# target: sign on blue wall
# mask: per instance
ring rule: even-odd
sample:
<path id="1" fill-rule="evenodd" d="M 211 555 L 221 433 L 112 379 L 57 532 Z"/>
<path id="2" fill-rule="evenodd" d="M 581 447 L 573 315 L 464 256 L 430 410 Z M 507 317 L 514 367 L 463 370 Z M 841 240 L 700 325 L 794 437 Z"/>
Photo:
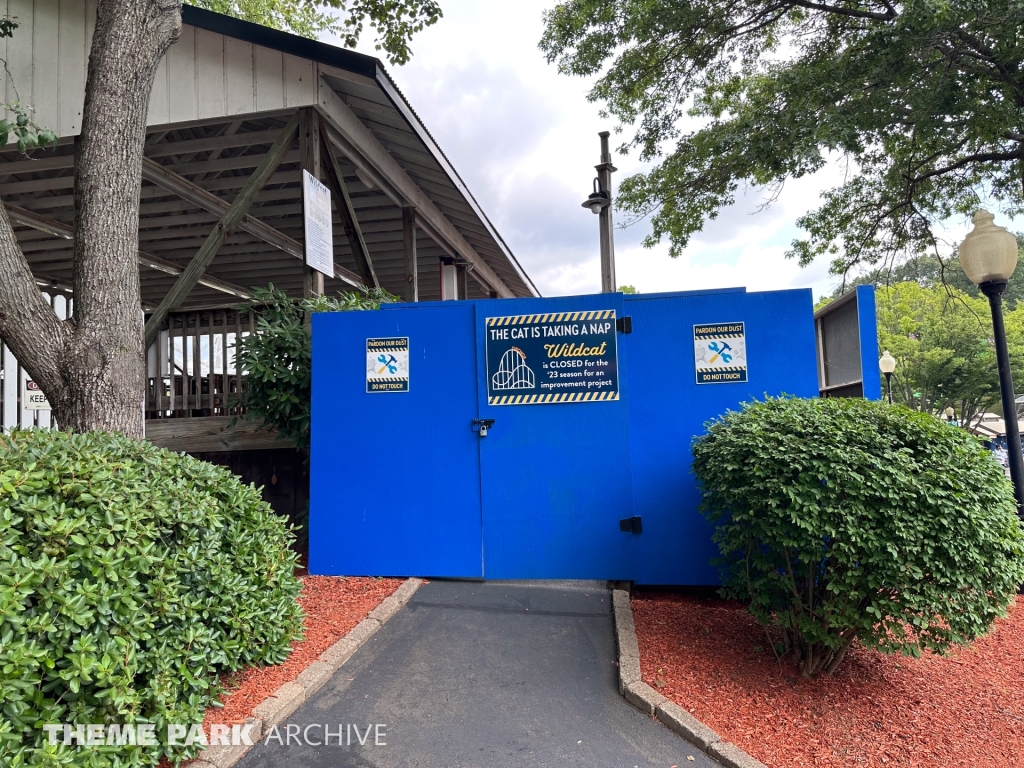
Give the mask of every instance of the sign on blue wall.
<path id="1" fill-rule="evenodd" d="M 409 337 L 385 337 L 383 338 L 367 338 L 366 343 L 366 392 L 408 392 L 410 387 L 409 360 Z"/>
<path id="2" fill-rule="evenodd" d="M 615 309 L 590 311 L 535 314 L 486 318 L 486 384 L 489 405 L 521 405 L 550 403 L 619 400 L 618 368 Z"/>
<path id="3" fill-rule="evenodd" d="M 701 384 L 724 383 L 742 383 L 747 381 L 747 358 L 744 322 L 696 324 L 693 327 L 696 383 Z"/>

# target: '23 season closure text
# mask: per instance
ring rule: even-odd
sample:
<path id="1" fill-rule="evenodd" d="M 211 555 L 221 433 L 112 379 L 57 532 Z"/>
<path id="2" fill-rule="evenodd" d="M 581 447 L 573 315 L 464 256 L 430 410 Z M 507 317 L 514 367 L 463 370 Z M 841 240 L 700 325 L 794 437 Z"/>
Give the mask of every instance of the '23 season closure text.
<path id="1" fill-rule="evenodd" d="M 615 310 L 556 313 L 486 318 L 486 342 L 488 403 L 496 405 L 509 405 L 616 400 L 619 396 L 617 366 Z"/>

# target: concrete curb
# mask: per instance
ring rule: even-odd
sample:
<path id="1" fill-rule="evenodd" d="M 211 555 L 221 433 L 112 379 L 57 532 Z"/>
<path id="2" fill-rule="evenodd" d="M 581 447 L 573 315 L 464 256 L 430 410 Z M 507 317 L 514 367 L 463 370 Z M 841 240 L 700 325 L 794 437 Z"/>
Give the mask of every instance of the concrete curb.
<path id="1" fill-rule="evenodd" d="M 619 681 L 619 692 L 632 704 L 645 713 L 654 717 L 698 749 L 729 768 L 768 768 L 732 743 L 723 742 L 718 734 L 680 707 L 642 681 L 640 672 L 639 651 L 631 607 L 629 591 L 618 587 L 626 585 L 613 584 L 612 597 L 618 655 Z"/>
<path id="2" fill-rule="evenodd" d="M 264 737 L 266 729 L 283 721 L 330 679 L 333 675 L 365 642 L 406 604 L 424 581 L 418 578 L 409 578 L 393 593 L 383 601 L 346 635 L 337 641 L 325 651 L 293 681 L 284 684 L 254 708 L 252 717 L 246 719 L 245 723 L 249 728 L 248 735 L 253 744 L 232 746 L 215 745 L 206 747 L 188 764 L 188 768 L 230 768 Z"/>

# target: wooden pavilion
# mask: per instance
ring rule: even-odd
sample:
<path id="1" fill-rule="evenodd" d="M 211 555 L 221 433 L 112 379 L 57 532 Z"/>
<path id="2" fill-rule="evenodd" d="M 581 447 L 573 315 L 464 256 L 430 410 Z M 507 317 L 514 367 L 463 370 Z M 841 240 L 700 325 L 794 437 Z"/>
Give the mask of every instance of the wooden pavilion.
<path id="1" fill-rule="evenodd" d="M 195 453 L 282 448 L 273 435 L 242 422 L 232 427 L 231 397 L 243 383 L 230 349 L 235 337 L 252 331 L 254 319 L 236 309 L 255 287 L 271 283 L 294 296 L 376 286 L 409 301 L 536 296 L 537 290 L 378 59 L 189 6 L 184 7 L 182 34 L 160 64 L 150 103 L 139 222 L 139 263 L 148 348 L 147 436 L 158 444 Z M 5 98 L 33 106 L 35 121 L 62 137 L 57 147 L 25 156 L 12 149 L 0 152 L 0 195 L 41 289 L 62 317 L 71 309 L 74 144 L 80 125 L 96 0 L 0 0 L 20 25 L 12 38 L 0 41 L 0 54 L 9 64 Z M 334 277 L 325 277 L 304 265 L 302 175 L 305 169 L 329 187 L 333 204 Z M 26 375 L 5 347 L 3 351 L 2 426 L 50 426 L 49 411 L 32 409 L 24 394 Z M 217 225 L 229 230 L 221 245 L 207 242 Z"/>

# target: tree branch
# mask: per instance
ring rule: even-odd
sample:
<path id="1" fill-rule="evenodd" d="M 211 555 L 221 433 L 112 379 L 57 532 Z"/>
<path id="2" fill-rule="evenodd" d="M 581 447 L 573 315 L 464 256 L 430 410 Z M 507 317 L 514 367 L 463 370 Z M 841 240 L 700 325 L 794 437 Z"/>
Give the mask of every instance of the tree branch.
<path id="1" fill-rule="evenodd" d="M 978 153 L 967 156 L 952 164 L 911 178 L 911 183 L 916 184 L 928 178 L 945 174 L 974 163 L 983 162 L 999 162 L 1024 159 L 1024 148 L 1010 152 L 994 153 Z"/>
<path id="2" fill-rule="evenodd" d="M 880 21 L 890 21 L 896 18 L 897 14 L 893 6 L 889 2 L 883 3 L 887 9 L 884 13 L 853 8 L 847 8 L 805 0 L 791 0 L 793 6 L 801 7 L 811 10 L 816 10 L 835 15 Z"/>
<path id="3" fill-rule="evenodd" d="M 37 381 L 47 395 L 60 389 L 59 362 L 70 334 L 67 324 L 58 318 L 40 292 L 27 261 L 19 246 L 5 208 L 0 204 L 0 336 L 32 378 Z M 15 375 L 9 369 L 5 375 Z"/>

